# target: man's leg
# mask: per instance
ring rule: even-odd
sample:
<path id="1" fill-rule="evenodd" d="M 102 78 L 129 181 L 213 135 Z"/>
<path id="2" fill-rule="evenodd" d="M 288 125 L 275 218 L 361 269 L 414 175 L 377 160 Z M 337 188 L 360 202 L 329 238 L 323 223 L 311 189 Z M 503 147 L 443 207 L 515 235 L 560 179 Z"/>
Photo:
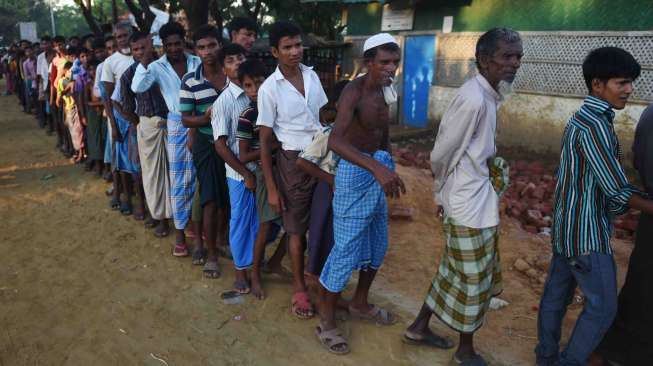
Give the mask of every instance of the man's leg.
<path id="1" fill-rule="evenodd" d="M 616 271 L 615 263 L 612 255 L 592 252 L 587 255 L 574 257 L 576 262 L 571 271 L 585 297 L 585 303 L 582 312 L 577 321 L 566 348 L 561 355 L 561 365 L 586 365 L 590 355 L 598 345 L 614 320 L 617 309 L 617 294 Z"/>
<path id="2" fill-rule="evenodd" d="M 562 322 L 566 312 L 567 306 L 571 303 L 576 286 L 576 282 L 569 268 L 568 259 L 563 256 L 555 254 L 551 261 L 547 277 L 540 302 L 538 316 L 538 344 L 535 349 L 536 357 L 537 366 L 554 365 L 559 361 L 559 344 L 561 333 Z"/>

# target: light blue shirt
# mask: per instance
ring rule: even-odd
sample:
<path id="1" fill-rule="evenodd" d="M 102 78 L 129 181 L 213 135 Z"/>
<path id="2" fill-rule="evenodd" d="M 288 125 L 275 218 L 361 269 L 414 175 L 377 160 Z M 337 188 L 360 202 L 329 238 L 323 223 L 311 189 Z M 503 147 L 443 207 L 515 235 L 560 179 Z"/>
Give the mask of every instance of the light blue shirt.
<path id="1" fill-rule="evenodd" d="M 156 83 L 159 87 L 166 104 L 169 112 L 180 114 L 180 100 L 179 93 L 181 85 L 181 80 L 168 60 L 166 55 L 165 55 L 145 67 L 141 64 L 137 66 L 131 85 L 132 91 L 136 93 L 142 93 L 150 89 L 151 86 Z M 187 68 L 185 73 L 194 71 L 201 62 L 200 58 L 193 55 L 185 54 L 186 58 Z"/>

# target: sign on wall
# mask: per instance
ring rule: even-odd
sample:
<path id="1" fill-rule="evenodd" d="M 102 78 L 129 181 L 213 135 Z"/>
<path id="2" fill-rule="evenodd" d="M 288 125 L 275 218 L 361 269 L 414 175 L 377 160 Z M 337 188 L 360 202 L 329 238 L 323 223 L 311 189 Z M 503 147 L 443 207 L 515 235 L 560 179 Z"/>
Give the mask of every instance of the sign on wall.
<path id="1" fill-rule="evenodd" d="M 414 127 L 425 128 L 428 122 L 429 91 L 434 75 L 436 40 L 435 35 L 423 35 L 421 36 L 409 36 L 405 38 L 403 68 L 403 102 L 402 111 L 403 123 Z"/>
<path id="2" fill-rule="evenodd" d="M 38 41 L 37 30 L 37 26 L 35 22 L 19 22 L 19 30 L 21 39 L 27 40 L 31 42 L 36 42 Z"/>
<path id="3" fill-rule="evenodd" d="M 414 14 L 414 8 L 398 9 L 392 9 L 388 3 L 383 7 L 381 31 L 408 30 L 412 30 L 413 26 Z"/>

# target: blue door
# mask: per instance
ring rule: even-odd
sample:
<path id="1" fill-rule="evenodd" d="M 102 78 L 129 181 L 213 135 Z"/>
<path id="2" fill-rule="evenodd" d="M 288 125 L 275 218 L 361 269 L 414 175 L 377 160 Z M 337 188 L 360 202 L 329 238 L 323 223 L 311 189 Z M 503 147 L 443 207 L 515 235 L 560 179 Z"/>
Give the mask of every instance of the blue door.
<path id="1" fill-rule="evenodd" d="M 423 128 L 427 126 L 428 118 L 429 92 L 434 73 L 436 39 L 434 35 L 421 35 L 419 36 L 407 36 L 405 40 L 403 67 L 403 96 L 402 111 L 403 123 L 411 126 Z"/>

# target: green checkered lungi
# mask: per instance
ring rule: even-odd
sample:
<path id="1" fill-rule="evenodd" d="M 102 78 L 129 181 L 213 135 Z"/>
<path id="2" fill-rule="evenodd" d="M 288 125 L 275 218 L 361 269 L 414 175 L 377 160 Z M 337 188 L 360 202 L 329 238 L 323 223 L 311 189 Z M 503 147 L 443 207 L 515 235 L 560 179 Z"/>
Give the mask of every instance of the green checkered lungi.
<path id="1" fill-rule="evenodd" d="M 470 333 L 475 331 L 483 324 L 484 318 L 492 297 L 498 295 L 502 289 L 501 284 L 502 280 L 498 247 L 498 227 L 478 229 L 458 225 L 452 218 L 446 217 L 443 226 L 446 242 L 446 246 L 437 273 L 433 279 L 425 301 L 435 315 L 446 324 L 455 330 L 462 333 Z"/>

